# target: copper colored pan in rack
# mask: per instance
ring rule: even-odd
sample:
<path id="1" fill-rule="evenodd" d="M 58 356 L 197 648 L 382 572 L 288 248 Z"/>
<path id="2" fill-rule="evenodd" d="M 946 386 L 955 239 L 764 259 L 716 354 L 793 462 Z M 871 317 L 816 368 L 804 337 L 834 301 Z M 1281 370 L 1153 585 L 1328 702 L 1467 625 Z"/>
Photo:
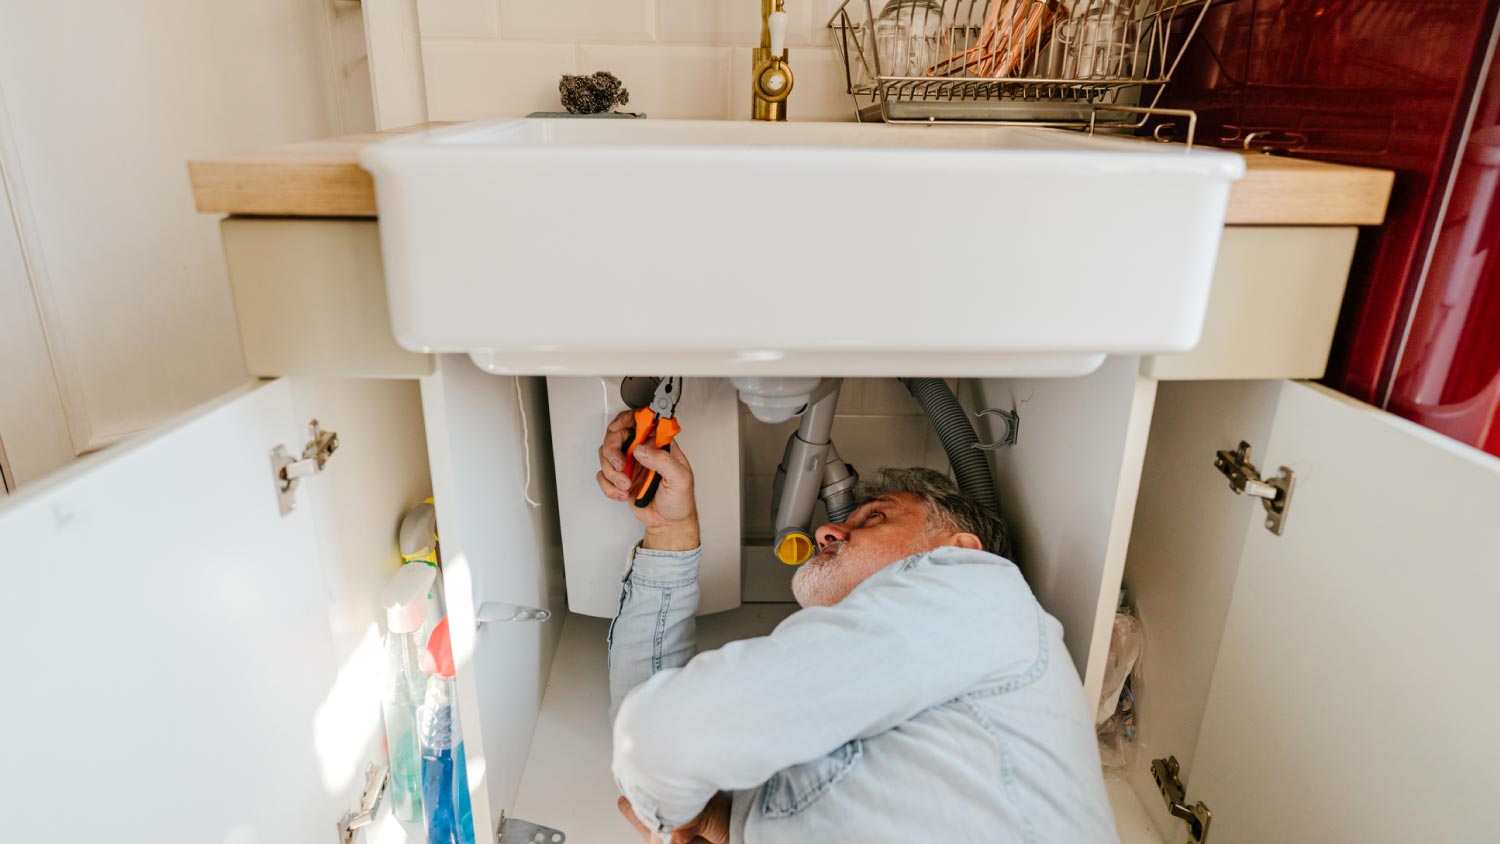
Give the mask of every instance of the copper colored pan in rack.
<path id="1" fill-rule="evenodd" d="M 1028 55 L 1035 55 L 1045 35 L 1049 34 L 1057 22 L 1067 17 L 1067 10 L 1055 0 L 990 0 L 982 26 L 978 45 L 949 57 L 927 69 L 926 76 L 941 77 L 968 74 L 987 78 L 1008 77 L 1023 69 Z"/>

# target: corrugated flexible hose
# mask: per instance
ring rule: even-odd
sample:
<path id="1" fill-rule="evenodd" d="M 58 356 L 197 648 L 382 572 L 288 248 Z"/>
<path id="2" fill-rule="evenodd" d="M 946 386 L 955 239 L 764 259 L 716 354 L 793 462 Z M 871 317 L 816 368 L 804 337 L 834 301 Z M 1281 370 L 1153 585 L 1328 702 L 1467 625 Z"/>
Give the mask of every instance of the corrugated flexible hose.
<path id="1" fill-rule="evenodd" d="M 992 513 L 999 514 L 999 502 L 987 458 L 983 451 L 975 448 L 978 438 L 966 413 L 945 381 L 938 378 L 900 378 L 914 399 L 921 405 L 940 439 L 960 490 Z"/>

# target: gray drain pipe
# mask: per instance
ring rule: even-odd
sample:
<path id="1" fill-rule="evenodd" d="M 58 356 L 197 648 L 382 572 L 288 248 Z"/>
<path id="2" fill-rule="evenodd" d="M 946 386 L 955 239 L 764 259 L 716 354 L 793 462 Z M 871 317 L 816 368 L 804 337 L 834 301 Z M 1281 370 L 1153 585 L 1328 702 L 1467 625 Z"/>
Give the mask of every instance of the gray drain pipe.
<path id="1" fill-rule="evenodd" d="M 784 564 L 799 565 L 811 557 L 817 548 L 810 523 L 817 500 L 823 499 L 832 522 L 842 522 L 855 508 L 854 492 L 859 477 L 839 456 L 830 440 L 842 379 L 824 379 L 809 396 L 809 403 L 802 409 L 798 431 L 789 438 L 775 477 L 772 506 L 775 554 Z"/>
<path id="2" fill-rule="evenodd" d="M 966 413 L 945 381 L 938 378 L 901 378 L 902 382 L 912 396 L 922 407 L 940 439 L 960 490 L 992 513 L 999 515 L 999 500 L 985 452 L 977 448 L 978 438 Z"/>

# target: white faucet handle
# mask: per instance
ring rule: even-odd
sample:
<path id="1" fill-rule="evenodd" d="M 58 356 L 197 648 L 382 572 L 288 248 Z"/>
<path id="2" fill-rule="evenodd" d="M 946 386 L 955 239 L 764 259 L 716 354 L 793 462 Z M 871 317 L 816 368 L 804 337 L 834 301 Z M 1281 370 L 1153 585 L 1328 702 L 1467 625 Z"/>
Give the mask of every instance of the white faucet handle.
<path id="1" fill-rule="evenodd" d="M 784 11 L 775 11 L 768 16 L 767 23 L 769 29 L 771 44 L 770 50 L 773 57 L 780 57 L 784 54 L 788 21 L 788 14 Z"/>

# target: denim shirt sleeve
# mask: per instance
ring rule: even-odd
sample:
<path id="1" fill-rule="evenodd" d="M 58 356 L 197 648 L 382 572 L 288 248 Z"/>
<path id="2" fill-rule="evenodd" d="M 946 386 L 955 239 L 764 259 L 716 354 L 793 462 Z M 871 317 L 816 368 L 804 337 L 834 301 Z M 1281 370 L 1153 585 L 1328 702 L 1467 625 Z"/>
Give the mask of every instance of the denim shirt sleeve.
<path id="1" fill-rule="evenodd" d="M 755 788 L 781 769 L 822 757 L 853 739 L 874 736 L 982 684 L 1012 682 L 1034 667 L 1041 646 L 1036 604 L 1014 564 L 989 554 L 950 547 L 897 562 L 870 577 L 836 606 L 804 609 L 786 620 L 769 636 L 739 641 L 698 656 L 681 669 L 662 669 L 624 699 L 614 725 L 614 773 L 629 798 L 648 802 L 659 829 L 677 827 L 693 817 L 716 791 Z"/>
<path id="2" fill-rule="evenodd" d="M 695 617 L 699 602 L 698 574 L 702 549 L 680 552 L 645 549 L 637 545 L 632 551 L 632 557 L 622 584 L 619 611 L 611 625 L 608 640 L 608 664 L 610 688 L 610 720 L 612 724 L 625 696 L 661 669 L 684 666 L 696 652 Z"/>

